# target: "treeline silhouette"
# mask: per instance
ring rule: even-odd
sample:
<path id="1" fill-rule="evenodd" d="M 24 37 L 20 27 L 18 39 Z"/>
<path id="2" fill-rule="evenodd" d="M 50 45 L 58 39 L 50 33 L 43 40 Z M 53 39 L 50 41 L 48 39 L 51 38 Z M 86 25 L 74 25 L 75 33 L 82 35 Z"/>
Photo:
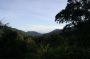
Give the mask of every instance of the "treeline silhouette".
<path id="1" fill-rule="evenodd" d="M 56 30 L 52 32 L 45 34 L 44 34 L 40 36 L 31 36 L 26 33 L 26 32 L 12 28 L 1 22 L 0 23 L 0 59 L 9 59 L 7 58 L 12 59 L 90 59 L 90 1 L 88 0 L 68 0 L 66 8 L 60 12 L 55 16 L 56 19 L 54 20 L 60 23 L 62 23 L 66 22 L 66 26 L 62 29 L 60 30 Z"/>

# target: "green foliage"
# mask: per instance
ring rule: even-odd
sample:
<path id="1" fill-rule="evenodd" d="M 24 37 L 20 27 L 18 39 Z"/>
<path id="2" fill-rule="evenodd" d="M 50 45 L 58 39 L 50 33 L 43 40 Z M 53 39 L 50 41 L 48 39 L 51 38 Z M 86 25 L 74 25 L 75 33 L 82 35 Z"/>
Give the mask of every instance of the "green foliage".
<path id="1" fill-rule="evenodd" d="M 27 52 L 26 42 L 22 41 L 18 34 L 18 32 L 13 30 L 7 26 L 3 26 L 5 25 L 1 26 L 0 27 L 0 58 L 13 58 L 11 59 L 16 58 L 23 58 L 21 59 L 25 58 L 26 50 Z"/>
<path id="2" fill-rule="evenodd" d="M 89 59 L 90 57 L 89 58 L 90 52 L 89 53 L 90 45 L 90 6 L 89 8 L 90 4 L 90 1 L 88 0 L 68 0 L 68 2 L 66 8 L 57 14 L 55 18 L 56 18 L 55 22 L 56 21 L 60 23 L 65 23 L 63 22 L 67 23 L 63 30 L 64 30 L 63 35 L 61 36 L 65 37 L 64 41 L 66 46 L 63 48 L 69 47 L 65 50 L 69 53 L 65 53 L 63 54 L 66 55 L 61 59 L 63 59 L 65 58 L 64 57 L 68 57 L 66 58 L 65 59 Z M 64 50 L 63 52 L 65 52 Z"/>
<path id="3" fill-rule="evenodd" d="M 90 21 L 90 15 L 89 17 L 90 13 L 90 6 L 89 8 L 90 4 L 90 1 L 86 0 L 74 0 L 76 1 L 72 0 L 68 0 L 68 2 L 66 8 L 57 14 L 55 18 L 57 20 L 54 20 L 60 23 L 64 23 L 64 22 L 68 24 L 64 27 L 66 28 L 75 27 L 80 24 L 88 21 L 89 23 Z"/>
<path id="4" fill-rule="evenodd" d="M 77 25 L 80 26 L 77 31 L 75 29 L 75 31 L 59 32 L 61 33 L 57 32 L 59 33 L 54 32 L 56 33 L 51 33 L 45 34 L 41 36 L 37 37 L 33 37 L 29 36 L 27 34 L 20 32 L 22 31 L 15 30 L 7 26 L 0 27 L 0 58 L 3 58 L 1 59 L 5 58 L 20 59 L 90 59 L 90 42 L 89 44 L 90 40 L 89 29 L 86 32 L 86 28 L 87 28 L 89 27 L 86 27 L 90 25 L 88 23 L 84 23 L 82 27 L 82 25 Z M 87 35 L 84 35 L 85 34 Z"/>
<path id="5" fill-rule="evenodd" d="M 90 59 L 90 15 L 89 17 L 90 13 L 90 1 L 84 0 L 68 0 L 68 2 L 66 8 L 56 15 L 56 21 L 60 23 L 65 23 L 63 22 L 69 23 L 65 26 L 64 30 L 66 31 L 61 31 L 61 32 L 59 31 L 52 33 L 53 32 L 39 36 L 30 36 L 25 33 L 25 32 L 9 27 L 1 22 L 0 25 L 0 59 L 11 58 L 12 59 Z"/>

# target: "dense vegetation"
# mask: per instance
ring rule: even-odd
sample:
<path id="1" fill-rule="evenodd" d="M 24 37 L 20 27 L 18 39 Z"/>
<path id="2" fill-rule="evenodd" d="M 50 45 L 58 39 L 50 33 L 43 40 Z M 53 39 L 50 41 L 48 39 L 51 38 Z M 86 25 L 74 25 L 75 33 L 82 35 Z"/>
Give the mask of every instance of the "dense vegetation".
<path id="1" fill-rule="evenodd" d="M 90 59 L 90 1 L 88 0 L 68 0 L 68 2 L 66 8 L 57 14 L 56 17 L 55 16 L 57 22 L 62 23 L 66 22 L 67 24 L 62 30 L 58 30 L 45 34 L 38 36 L 31 36 L 24 32 L 10 27 L 5 24 L 4 25 L 1 21 L 0 24 L 0 59 L 6 59 L 4 58 L 9 59 L 7 58 L 16 59 Z"/>

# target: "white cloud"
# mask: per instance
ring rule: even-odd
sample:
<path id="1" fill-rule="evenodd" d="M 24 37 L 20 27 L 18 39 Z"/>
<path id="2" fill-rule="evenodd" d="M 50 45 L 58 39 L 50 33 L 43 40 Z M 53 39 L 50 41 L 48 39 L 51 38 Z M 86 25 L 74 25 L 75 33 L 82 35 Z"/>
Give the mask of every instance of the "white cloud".
<path id="1" fill-rule="evenodd" d="M 55 29 L 62 29 L 64 25 L 64 24 L 60 25 L 54 25 L 56 26 L 50 25 L 36 25 L 24 26 L 19 27 L 18 29 L 26 31 L 36 31 L 42 33 L 46 33 L 51 31 Z"/>
<path id="2" fill-rule="evenodd" d="M 27 31 L 35 31 L 43 33 L 45 33 L 53 30 L 56 29 L 60 28 L 60 29 L 64 26 L 62 25 L 55 25 L 54 22 L 55 24 L 54 20 L 55 16 L 58 12 L 64 8 L 65 8 L 66 2 L 68 0 L 0 0 L 0 18 L 4 18 L 8 20 L 6 21 L 9 22 L 12 27 L 22 30 Z M 32 25 L 33 24 L 35 25 Z M 51 25 L 48 25 L 49 24 Z"/>

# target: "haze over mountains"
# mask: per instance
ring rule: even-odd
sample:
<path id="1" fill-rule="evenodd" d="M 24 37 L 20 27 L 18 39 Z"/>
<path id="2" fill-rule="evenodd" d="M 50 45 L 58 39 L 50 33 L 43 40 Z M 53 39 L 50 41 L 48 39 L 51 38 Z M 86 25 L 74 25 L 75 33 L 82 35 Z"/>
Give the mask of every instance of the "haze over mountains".
<path id="1" fill-rule="evenodd" d="M 25 32 L 30 36 L 40 36 L 44 34 L 52 34 L 57 33 L 61 33 L 63 31 L 60 29 L 56 29 L 52 31 L 47 33 L 40 33 L 35 31 L 31 31 Z"/>
<path id="2" fill-rule="evenodd" d="M 25 32 L 30 36 L 41 36 L 42 34 L 38 32 L 34 31 L 27 31 L 29 32 Z"/>
<path id="3" fill-rule="evenodd" d="M 28 32 L 24 31 L 14 28 L 8 27 L 11 28 L 13 30 L 20 32 L 20 33 L 25 34 L 29 36 L 41 36 L 45 34 L 47 35 L 48 34 L 57 34 L 62 33 L 62 29 L 56 29 L 46 33 L 42 33 L 35 31 L 26 31 Z"/>

